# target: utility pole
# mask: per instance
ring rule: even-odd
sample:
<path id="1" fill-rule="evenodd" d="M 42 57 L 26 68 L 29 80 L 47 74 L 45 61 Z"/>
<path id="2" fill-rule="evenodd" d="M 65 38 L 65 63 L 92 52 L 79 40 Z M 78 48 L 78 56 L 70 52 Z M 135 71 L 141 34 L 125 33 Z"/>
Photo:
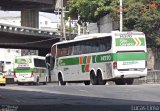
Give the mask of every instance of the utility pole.
<path id="1" fill-rule="evenodd" d="M 68 17 L 69 25 L 69 40 L 71 40 L 71 17 Z"/>
<path id="2" fill-rule="evenodd" d="M 78 25 L 78 35 L 81 35 L 81 28 L 79 24 Z M 79 21 L 80 17 L 78 14 L 78 19 Z"/>
<path id="3" fill-rule="evenodd" d="M 124 31 L 123 30 L 123 11 L 122 4 L 122 0 L 120 0 L 120 32 Z"/>
<path id="4" fill-rule="evenodd" d="M 65 39 L 66 40 L 65 28 L 64 17 L 64 13 L 63 0 L 61 0 L 61 31 L 62 39 Z"/>

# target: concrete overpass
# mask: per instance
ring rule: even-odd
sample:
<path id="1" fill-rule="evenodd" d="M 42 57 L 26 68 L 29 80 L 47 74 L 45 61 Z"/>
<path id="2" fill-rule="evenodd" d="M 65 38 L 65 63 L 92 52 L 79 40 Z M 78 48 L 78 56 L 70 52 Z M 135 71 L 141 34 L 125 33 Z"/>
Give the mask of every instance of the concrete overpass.
<path id="1" fill-rule="evenodd" d="M 11 48 L 24 49 L 28 49 L 39 50 L 39 54 L 44 56 L 46 54 L 51 51 L 50 50 L 51 46 L 56 42 L 60 41 L 60 35 L 56 32 L 54 32 L 43 30 L 38 29 L 34 28 L 25 27 L 21 27 L 10 25 L 4 24 L 0 24 L 0 47 L 3 48 Z"/>
<path id="2" fill-rule="evenodd" d="M 21 26 L 23 27 L 11 26 L 13 25 L 0 24 L 0 47 L 3 48 L 11 48 L 28 49 L 32 49 L 39 50 L 39 54 L 44 56 L 46 53 L 50 52 L 50 49 L 53 43 L 60 41 L 60 36 L 57 32 L 53 32 L 44 30 L 41 30 L 37 29 L 39 24 L 39 11 L 54 13 L 55 7 L 57 0 L 0 0 L 0 9 L 6 11 L 21 11 Z"/>
<path id="3" fill-rule="evenodd" d="M 50 49 L 53 44 L 61 40 L 62 40 L 62 38 L 60 34 L 60 32 L 56 32 L 52 31 L 42 30 L 35 28 L 26 27 L 18 26 L 9 25 L 0 23 L 0 47 L 3 48 L 11 48 L 22 49 L 26 49 L 39 50 L 39 55 L 45 56 L 46 54 L 50 52 Z M 73 38 L 77 35 L 75 34 L 71 34 L 71 37 L 69 37 L 69 33 L 66 33 L 66 36 L 69 40 L 69 38 Z"/>
<path id="4" fill-rule="evenodd" d="M 61 2 L 61 0 L 0 0 L 0 9 L 6 11 L 21 11 L 21 26 L 25 26 L 29 27 L 38 28 L 39 26 L 39 11 L 54 13 L 55 7 L 57 3 Z M 65 6 L 67 0 L 63 0 L 63 2 Z"/>
<path id="5" fill-rule="evenodd" d="M 56 2 L 58 0 L 0 0 L 0 4 L 1 10 L 14 11 L 20 11 L 28 9 L 33 9 L 41 11 L 51 12 L 53 13 L 55 8 Z"/>

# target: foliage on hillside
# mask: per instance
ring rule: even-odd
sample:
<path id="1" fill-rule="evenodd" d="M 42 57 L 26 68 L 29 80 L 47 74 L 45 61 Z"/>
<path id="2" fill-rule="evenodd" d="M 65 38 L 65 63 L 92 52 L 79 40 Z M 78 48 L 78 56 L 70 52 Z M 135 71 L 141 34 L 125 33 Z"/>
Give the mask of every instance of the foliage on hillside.
<path id="1" fill-rule="evenodd" d="M 70 15 L 72 19 L 77 19 L 79 15 L 80 16 L 80 20 L 79 23 L 86 22 L 97 22 L 100 18 L 101 17 L 109 13 L 111 12 L 109 11 L 111 11 L 113 7 L 110 6 L 112 0 L 69 0 L 68 3 L 67 9 L 69 10 L 69 17 Z"/>
<path id="2" fill-rule="evenodd" d="M 123 0 L 123 30 L 135 30 L 144 32 L 146 34 L 147 40 L 148 45 L 151 46 L 160 45 L 160 0 Z M 98 22 L 100 18 L 108 14 L 112 19 L 114 21 L 119 21 L 119 12 L 121 11 L 119 8 L 119 0 L 69 0 L 67 8 L 69 10 L 69 14 L 67 14 L 73 18 L 78 18 L 78 14 L 80 17 L 79 22 L 80 24 L 84 22 Z"/>

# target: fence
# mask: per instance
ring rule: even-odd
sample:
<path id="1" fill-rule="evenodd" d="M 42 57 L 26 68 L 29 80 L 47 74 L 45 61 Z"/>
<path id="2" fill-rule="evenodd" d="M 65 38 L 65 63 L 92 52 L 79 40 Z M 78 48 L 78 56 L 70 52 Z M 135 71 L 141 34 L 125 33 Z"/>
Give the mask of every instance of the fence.
<path id="1" fill-rule="evenodd" d="M 160 70 L 151 70 L 153 71 L 148 71 L 147 76 L 143 78 L 135 79 L 134 84 L 138 84 L 149 83 L 147 84 L 152 83 L 160 83 Z"/>

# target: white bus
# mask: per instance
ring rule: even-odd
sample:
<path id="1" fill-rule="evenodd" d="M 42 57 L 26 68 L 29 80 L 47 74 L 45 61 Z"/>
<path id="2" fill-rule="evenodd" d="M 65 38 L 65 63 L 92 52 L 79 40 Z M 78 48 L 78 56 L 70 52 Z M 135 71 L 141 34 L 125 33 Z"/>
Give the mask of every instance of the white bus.
<path id="1" fill-rule="evenodd" d="M 114 31 L 111 33 L 101 33 L 84 35 L 76 37 L 74 40 L 65 41 L 59 42 L 53 45 L 51 49 L 51 57 L 47 56 L 45 61 L 50 65 L 51 81 L 57 81 L 60 85 L 64 85 L 68 82 L 84 82 L 86 86 L 90 84 L 95 85 L 105 85 L 107 81 L 114 81 L 116 85 L 132 84 L 135 78 L 145 77 L 147 74 L 146 59 L 147 61 L 146 41 L 144 32 L 133 32 L 135 31 L 125 32 Z"/>
<path id="2" fill-rule="evenodd" d="M 28 56 L 18 56 L 15 58 L 14 67 L 14 80 L 18 85 L 22 85 L 26 83 L 39 85 L 39 83 L 43 83 L 45 85 L 47 82 L 47 76 L 48 78 L 46 71 L 45 57 L 38 56 L 34 55 L 30 55 Z"/>

